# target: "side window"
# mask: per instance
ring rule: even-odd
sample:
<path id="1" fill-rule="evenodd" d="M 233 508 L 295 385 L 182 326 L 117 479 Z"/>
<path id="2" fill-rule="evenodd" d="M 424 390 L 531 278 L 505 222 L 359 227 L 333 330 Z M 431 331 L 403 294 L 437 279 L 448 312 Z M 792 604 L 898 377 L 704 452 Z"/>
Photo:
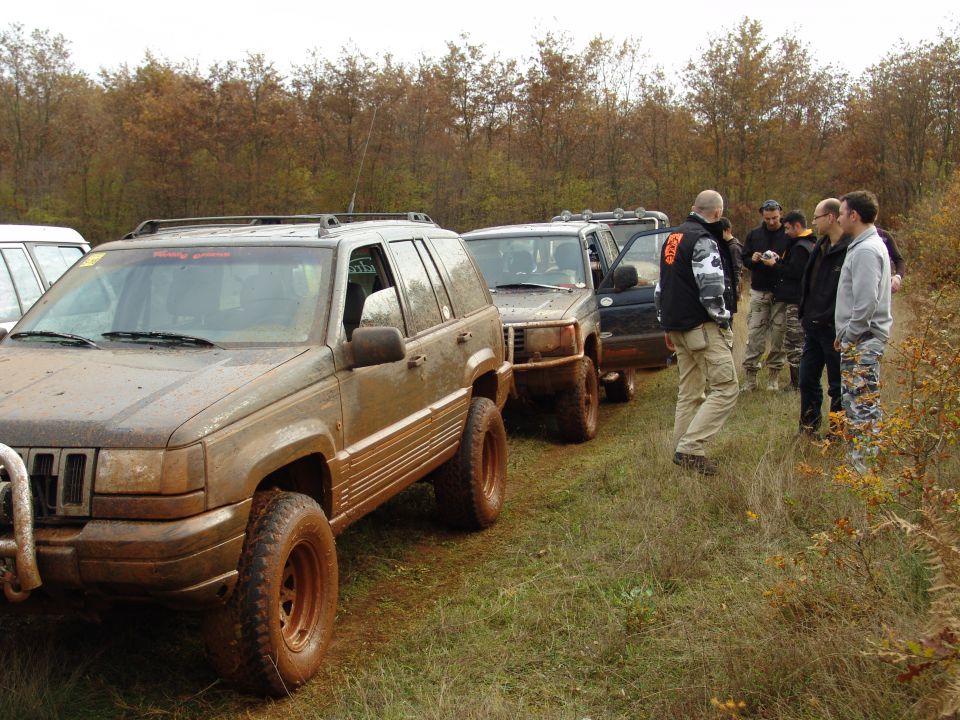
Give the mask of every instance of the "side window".
<path id="1" fill-rule="evenodd" d="M 368 246 L 356 249 L 351 254 L 348 269 L 348 279 L 344 306 L 343 325 L 347 340 L 352 339 L 353 331 L 358 327 L 396 327 L 406 336 L 406 329 L 396 289 L 393 284 L 383 252 L 379 246 Z"/>
<path id="2" fill-rule="evenodd" d="M 8 270 L 5 262 L 0 259 L 0 322 L 8 322 L 17 320 L 21 315 L 21 311 L 18 299 Z"/>
<path id="3" fill-rule="evenodd" d="M 432 241 L 440 262 L 445 267 L 455 289 L 458 304 L 463 314 L 468 314 L 487 305 L 489 300 L 485 282 L 478 275 L 460 238 L 434 238 Z"/>
<path id="4" fill-rule="evenodd" d="M 24 312 L 32 306 L 42 292 L 39 284 L 27 258 L 24 250 L 14 248 L 12 249 L 4 249 L 2 253 L 10 272 Z"/>
<path id="5" fill-rule="evenodd" d="M 405 290 L 409 302 L 414 333 L 420 333 L 442 322 L 440 308 L 429 277 L 413 241 L 391 242 L 391 249 L 396 259 L 399 279 Z"/>
<path id="6" fill-rule="evenodd" d="M 656 284 L 659 278 L 659 251 L 669 232 L 656 232 L 648 234 L 639 234 L 632 241 L 621 260 L 620 265 L 632 265 L 637 271 L 640 286 Z M 604 279 L 602 287 L 607 288 L 613 287 L 613 274 L 611 273 Z"/>
<path id="7" fill-rule="evenodd" d="M 417 240 L 415 244 L 420 254 L 435 293 L 438 302 L 440 306 L 442 321 L 449 320 L 452 316 L 450 297 L 442 281 L 434 260 L 427 250 L 426 246 L 421 240 Z"/>
<path id="8" fill-rule="evenodd" d="M 609 263 L 612 263 L 619 253 L 619 249 L 615 239 L 610 231 L 602 231 L 600 234 L 600 240 L 604 249 L 604 253 L 609 261 Z"/>
<path id="9" fill-rule="evenodd" d="M 52 284 L 71 266 L 83 255 L 82 248 L 75 246 L 62 246 L 38 244 L 32 247 L 33 254 L 47 283 Z"/>

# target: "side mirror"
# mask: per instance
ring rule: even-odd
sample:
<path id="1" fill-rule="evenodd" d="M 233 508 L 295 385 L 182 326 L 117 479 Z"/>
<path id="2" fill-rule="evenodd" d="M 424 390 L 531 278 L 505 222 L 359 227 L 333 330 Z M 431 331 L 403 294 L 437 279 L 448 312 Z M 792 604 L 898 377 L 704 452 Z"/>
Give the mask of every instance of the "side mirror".
<path id="1" fill-rule="evenodd" d="M 360 327 L 353 331 L 351 345 L 353 353 L 354 367 L 365 367 L 403 360 L 406 356 L 406 347 L 402 336 L 399 330 L 393 327 Z"/>
<path id="2" fill-rule="evenodd" d="M 634 265 L 621 264 L 614 272 L 614 288 L 616 292 L 621 292 L 638 285 L 639 281 L 637 270 Z"/>

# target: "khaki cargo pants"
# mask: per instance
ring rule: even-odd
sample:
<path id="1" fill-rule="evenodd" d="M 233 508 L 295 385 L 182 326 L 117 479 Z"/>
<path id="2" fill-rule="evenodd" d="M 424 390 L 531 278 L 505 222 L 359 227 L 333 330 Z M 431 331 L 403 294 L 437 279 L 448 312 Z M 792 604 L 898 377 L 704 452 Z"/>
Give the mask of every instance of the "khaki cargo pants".
<path id="1" fill-rule="evenodd" d="M 670 331 L 668 335 L 676 348 L 679 384 L 673 440 L 676 452 L 694 455 L 704 455 L 704 445 L 720 431 L 726 419 L 735 407 L 739 390 L 732 350 L 733 334 L 730 329 L 722 330 L 712 321 L 687 331 Z"/>
<path id="2" fill-rule="evenodd" d="M 743 363 L 744 371 L 749 375 L 754 375 L 758 372 L 767 343 L 768 334 L 770 339 L 770 347 L 767 356 L 767 367 L 771 378 L 777 377 L 784 364 L 785 354 L 783 349 L 784 337 L 786 329 L 786 303 L 774 302 L 773 292 L 750 289 L 750 308 L 748 320 L 748 341 Z"/>

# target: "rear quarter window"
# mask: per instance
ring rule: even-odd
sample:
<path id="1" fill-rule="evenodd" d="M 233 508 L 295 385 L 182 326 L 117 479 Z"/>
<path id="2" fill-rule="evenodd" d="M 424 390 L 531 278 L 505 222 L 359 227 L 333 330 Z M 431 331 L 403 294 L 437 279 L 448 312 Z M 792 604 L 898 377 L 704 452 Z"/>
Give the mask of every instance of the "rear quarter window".
<path id="1" fill-rule="evenodd" d="M 491 302 L 485 281 L 480 277 L 461 240 L 457 237 L 431 238 L 438 260 L 445 268 L 451 280 L 459 313 L 465 315 L 487 306 Z"/>

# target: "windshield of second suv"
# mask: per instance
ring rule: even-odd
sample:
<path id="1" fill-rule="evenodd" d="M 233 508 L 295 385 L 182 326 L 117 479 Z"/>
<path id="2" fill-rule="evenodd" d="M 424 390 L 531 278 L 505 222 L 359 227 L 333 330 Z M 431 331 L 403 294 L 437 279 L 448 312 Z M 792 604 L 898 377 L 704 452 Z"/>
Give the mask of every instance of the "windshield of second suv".
<path id="1" fill-rule="evenodd" d="M 77 335 L 97 343 L 139 343 L 178 339 L 203 348 L 203 340 L 216 345 L 305 343 L 320 313 L 325 313 L 327 293 L 320 290 L 329 282 L 330 251 L 321 248 L 261 247 L 202 247 L 159 249 L 120 249 L 90 253 L 72 268 L 34 307 L 19 324 L 17 332 L 34 331 Z M 21 342 L 39 341 L 40 335 L 24 335 Z"/>
<path id="2" fill-rule="evenodd" d="M 489 287 L 493 289 L 506 285 L 527 284 L 563 287 L 585 287 L 585 272 L 583 254 L 578 236 L 554 237 L 523 236 L 519 237 L 499 237 L 495 239 L 467 239 L 467 246 L 477 262 Z"/>

